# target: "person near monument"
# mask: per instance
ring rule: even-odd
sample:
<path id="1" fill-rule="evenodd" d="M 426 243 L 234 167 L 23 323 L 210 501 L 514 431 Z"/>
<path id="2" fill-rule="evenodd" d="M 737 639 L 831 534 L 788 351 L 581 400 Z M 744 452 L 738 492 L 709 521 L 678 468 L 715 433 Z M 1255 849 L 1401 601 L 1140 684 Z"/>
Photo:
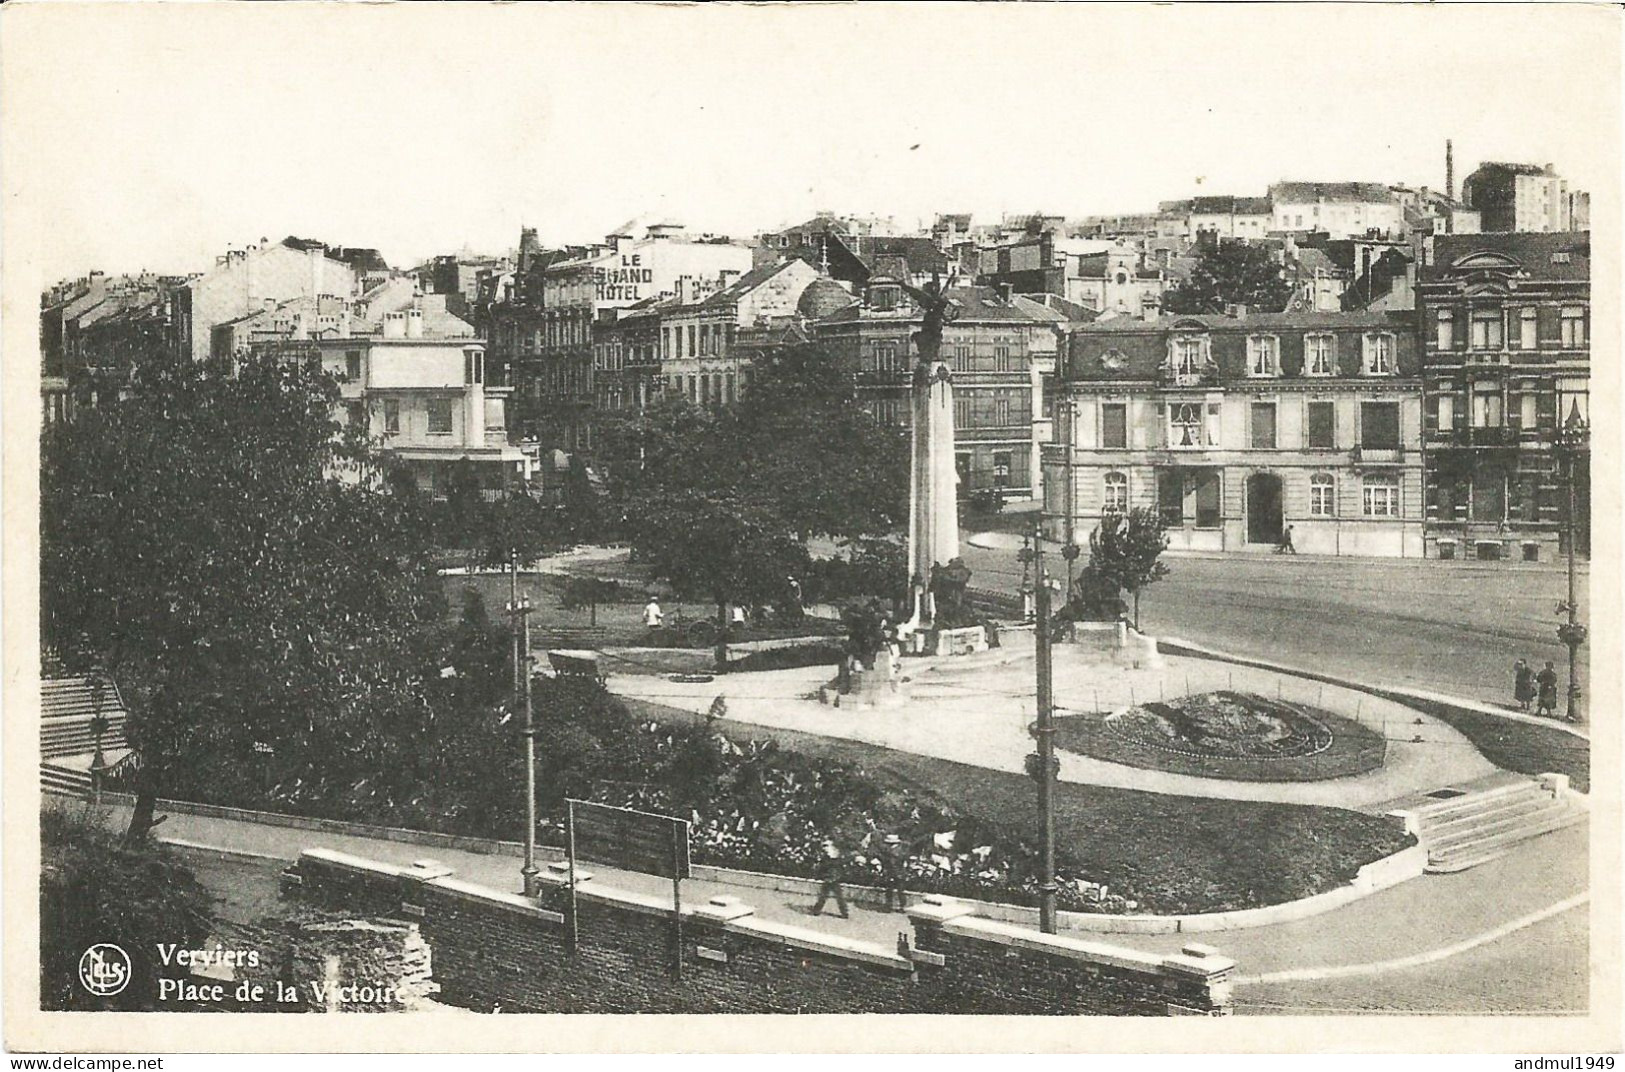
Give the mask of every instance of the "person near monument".
<path id="1" fill-rule="evenodd" d="M 1538 687 L 1538 714 L 1544 717 L 1556 718 L 1557 692 L 1558 676 L 1551 661 L 1547 661 L 1544 667 L 1536 676 Z"/>
<path id="2" fill-rule="evenodd" d="M 1514 664 L 1514 698 L 1521 711 L 1528 712 L 1532 702 L 1536 699 L 1535 675 L 1533 670 L 1524 659 L 1520 658 Z"/>
<path id="3" fill-rule="evenodd" d="M 833 896 L 842 918 L 849 918 L 849 911 L 841 881 L 842 876 L 843 852 L 833 839 L 826 839 L 821 847 L 816 869 L 820 884 L 817 900 L 808 913 L 821 916 L 827 900 Z"/>

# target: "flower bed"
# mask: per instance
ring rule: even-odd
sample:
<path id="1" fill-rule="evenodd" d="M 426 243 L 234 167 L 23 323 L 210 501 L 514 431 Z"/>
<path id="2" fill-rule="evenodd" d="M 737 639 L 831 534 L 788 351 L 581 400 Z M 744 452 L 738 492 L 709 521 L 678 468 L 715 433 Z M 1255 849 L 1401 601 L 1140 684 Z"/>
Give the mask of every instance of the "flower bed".
<path id="1" fill-rule="evenodd" d="M 1386 747 L 1382 735 L 1352 720 L 1323 711 L 1250 694 L 1221 690 L 1164 702 L 1146 703 L 1109 716 L 1079 716 L 1056 719 L 1058 748 L 1104 760 L 1171 773 L 1252 781 L 1308 781 L 1356 775 L 1381 767 Z"/>

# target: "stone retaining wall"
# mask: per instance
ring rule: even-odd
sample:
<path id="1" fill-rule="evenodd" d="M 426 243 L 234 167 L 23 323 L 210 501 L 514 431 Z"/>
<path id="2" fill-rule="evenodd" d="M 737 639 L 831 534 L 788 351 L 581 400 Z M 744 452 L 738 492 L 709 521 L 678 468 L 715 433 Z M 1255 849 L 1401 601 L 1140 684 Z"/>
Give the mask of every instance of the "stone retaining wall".
<path id="1" fill-rule="evenodd" d="M 548 869 L 539 898 L 530 899 L 463 882 L 441 867 L 400 868 L 325 850 L 306 850 L 287 874 L 287 888 L 319 904 L 416 921 L 431 949 L 442 1001 L 482 1010 L 551 1012 L 828 1013 L 987 1013 L 1127 1015 L 1228 1014 L 1233 963 L 1201 945 L 1175 956 L 1159 956 L 1032 931 L 977 917 L 972 907 L 936 897 L 908 911 L 913 934 L 902 934 L 897 949 L 758 918 L 749 906 L 727 896 L 684 908 L 678 945 L 669 901 L 596 885 L 586 872 L 577 875 L 572 949 L 571 898 L 563 869 Z"/>

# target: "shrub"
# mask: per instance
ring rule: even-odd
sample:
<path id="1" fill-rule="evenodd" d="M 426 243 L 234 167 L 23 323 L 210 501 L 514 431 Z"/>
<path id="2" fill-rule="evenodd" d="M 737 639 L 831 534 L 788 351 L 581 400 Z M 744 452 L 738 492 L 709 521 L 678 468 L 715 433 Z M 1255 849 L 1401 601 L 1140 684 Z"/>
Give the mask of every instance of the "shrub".
<path id="1" fill-rule="evenodd" d="M 107 1010 L 136 1011 L 156 1009 L 159 981 L 167 972 L 184 974 L 187 969 L 164 965 L 156 953 L 159 942 L 197 948 L 211 929 L 211 898 L 188 869 L 156 844 L 125 845 L 103 826 L 98 815 L 82 805 L 45 808 L 41 813 L 42 863 L 40 898 L 40 957 L 41 1007 L 48 1010 Z M 79 961 L 91 945 L 115 943 L 128 954 L 132 976 L 126 988 L 116 995 L 98 998 L 79 983 Z"/>

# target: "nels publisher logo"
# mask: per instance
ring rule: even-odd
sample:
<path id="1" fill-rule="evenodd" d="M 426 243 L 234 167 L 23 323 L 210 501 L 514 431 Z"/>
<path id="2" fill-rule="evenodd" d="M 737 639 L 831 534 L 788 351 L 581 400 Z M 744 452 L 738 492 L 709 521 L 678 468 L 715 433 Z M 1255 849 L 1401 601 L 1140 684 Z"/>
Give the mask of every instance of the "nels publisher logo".
<path id="1" fill-rule="evenodd" d="M 126 988 L 132 975 L 131 963 L 128 955 L 120 946 L 110 943 L 99 943 L 88 948 L 81 957 L 78 968 L 79 980 L 86 990 L 97 996 L 110 996 L 118 994 Z"/>

